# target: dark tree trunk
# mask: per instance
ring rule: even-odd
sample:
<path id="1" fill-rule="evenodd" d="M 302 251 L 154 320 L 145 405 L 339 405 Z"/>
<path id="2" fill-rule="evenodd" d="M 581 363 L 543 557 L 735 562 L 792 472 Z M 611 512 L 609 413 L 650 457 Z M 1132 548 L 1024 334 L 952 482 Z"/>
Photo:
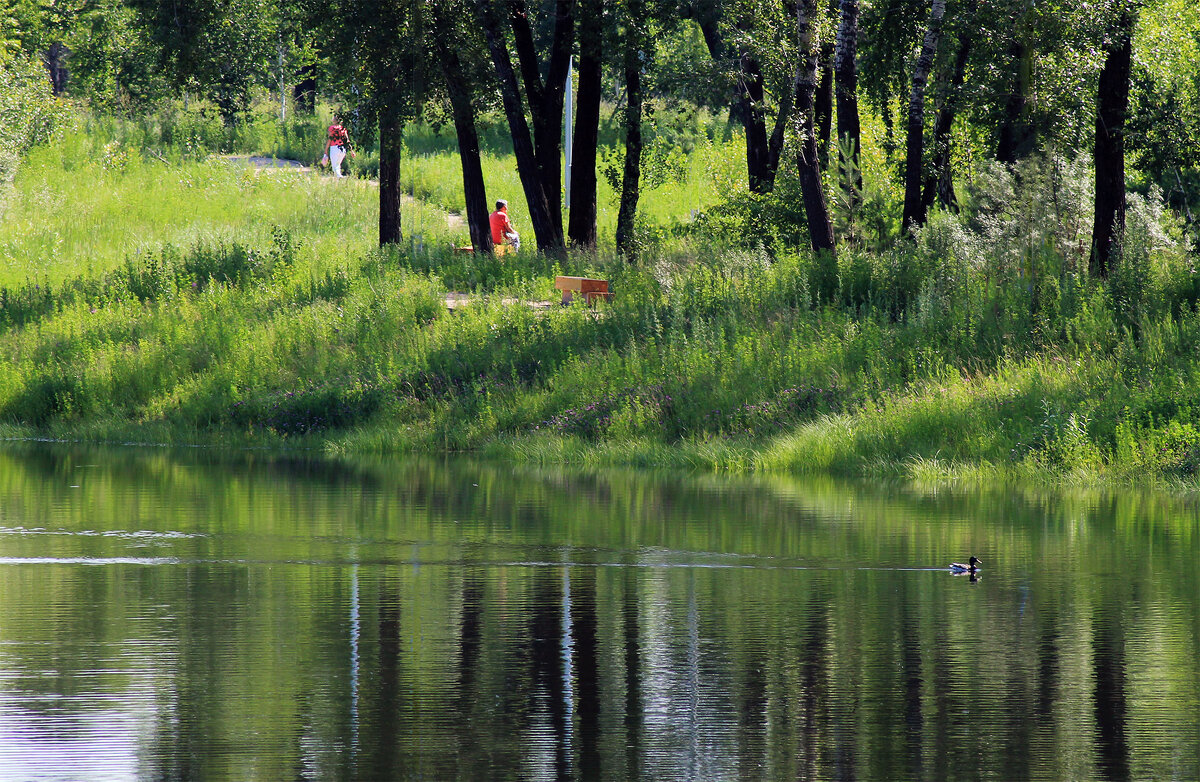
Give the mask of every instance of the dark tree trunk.
<path id="1" fill-rule="evenodd" d="M 908 232 L 924 224 L 926 217 L 922 195 L 923 174 L 925 93 L 928 79 L 940 37 L 945 10 L 946 0 L 932 0 L 932 7 L 921 50 L 913 70 L 907 129 L 905 196 L 902 221 L 903 231 Z"/>
<path id="2" fill-rule="evenodd" d="M 834 68 L 835 72 L 837 115 L 837 129 L 839 145 L 848 143 L 851 162 L 853 166 L 855 182 L 847 183 L 851 202 L 856 205 L 860 202 L 862 181 L 859 159 L 861 150 L 861 128 L 857 94 L 857 82 L 858 0 L 841 0 Z"/>
<path id="3" fill-rule="evenodd" d="M 494 0 L 476 0 L 479 23 L 484 32 L 498 82 L 511 135 L 519 174 L 529 210 L 530 220 L 540 252 L 557 257 L 565 257 L 565 246 L 561 223 L 554 221 L 540 175 L 538 164 L 524 112 L 516 76 L 508 51 L 506 40 L 493 7 Z"/>
<path id="4" fill-rule="evenodd" d="M 514 43 L 533 126 L 533 140 L 539 180 L 545 195 L 551 218 L 558 227 L 558 234 L 562 233 L 561 195 L 562 187 L 561 152 L 566 77 L 568 73 L 574 34 L 573 0 L 556 0 L 554 35 L 544 83 L 541 77 L 541 66 L 529 21 L 525 0 L 508 0 Z"/>
<path id="5" fill-rule="evenodd" d="M 768 162 L 770 178 L 770 186 L 773 191 L 779 163 L 785 142 L 785 133 L 792 117 L 799 80 L 794 78 L 792 88 L 782 96 L 774 128 L 768 146 Z"/>
<path id="6" fill-rule="evenodd" d="M 300 69 L 301 80 L 293 87 L 293 97 L 296 111 L 311 115 L 315 112 L 317 83 L 317 68 L 315 64 L 307 64 Z"/>
<path id="7" fill-rule="evenodd" d="M 775 122 L 771 134 L 767 135 L 765 108 L 765 95 L 760 65 L 752 56 L 746 55 L 742 58 L 743 74 L 747 89 L 742 95 L 740 108 L 736 115 L 741 121 L 745 130 L 747 143 L 747 158 L 749 189 L 753 193 L 767 194 L 773 191 L 780 158 L 785 140 L 785 135 L 795 100 L 794 88 L 781 96 Z"/>
<path id="8" fill-rule="evenodd" d="M 819 53 L 813 48 L 811 19 L 815 10 L 814 0 L 802 0 L 797 5 L 797 25 L 799 46 L 802 60 L 798 80 L 796 109 L 801 125 L 800 148 L 798 154 L 799 178 L 813 252 L 835 255 L 836 249 L 831 219 L 824 193 L 819 162 L 814 123 L 814 97 Z"/>
<path id="9" fill-rule="evenodd" d="M 736 93 L 730 105 L 730 120 L 740 123 L 745 131 L 748 181 L 750 192 L 765 194 L 772 191 L 784 140 L 784 135 L 795 96 L 785 95 L 782 99 L 772 134 L 768 138 L 764 108 L 765 93 L 760 63 L 750 52 L 743 52 L 738 58 L 739 78 Z M 719 28 L 720 14 L 706 14 L 697 18 L 711 57 L 716 62 L 721 62 L 726 56 L 726 47 Z"/>
<path id="10" fill-rule="evenodd" d="M 467 222 L 474 251 L 479 254 L 491 254 L 494 248 L 490 227 L 489 212 L 472 97 L 458 50 L 453 44 L 454 22 L 446 17 L 440 5 L 435 4 L 432 9 L 434 47 L 441 66 L 452 108 L 463 178 Z"/>
<path id="11" fill-rule="evenodd" d="M 1127 6 L 1120 16 L 1117 40 L 1109 48 L 1099 77 L 1095 145 L 1095 211 L 1092 246 L 1089 267 L 1093 275 L 1106 278 L 1120 256 L 1125 224 L 1126 195 L 1125 190 L 1125 159 L 1124 126 L 1128 109 L 1133 33 L 1137 11 Z"/>
<path id="12" fill-rule="evenodd" d="M 764 109 L 765 96 L 761 69 L 757 60 L 750 53 L 743 53 L 740 60 L 742 85 L 741 92 L 742 111 L 741 118 L 745 129 L 748 179 L 750 192 L 767 194 L 772 189 L 773 175 L 769 166 L 769 142 L 766 129 Z"/>
<path id="13" fill-rule="evenodd" d="M 66 66 L 66 60 L 71 52 L 62 42 L 54 42 L 46 51 L 43 58 L 46 66 L 54 95 L 61 95 L 65 91 L 69 75 Z"/>
<path id="14" fill-rule="evenodd" d="M 449 96 L 451 101 L 462 169 L 467 221 L 473 248 L 476 253 L 489 254 L 493 253 L 493 246 L 485 184 L 483 176 L 474 109 L 469 92 L 463 81 L 460 59 L 456 50 L 449 47 L 444 47 L 444 68 Z"/>
<path id="15" fill-rule="evenodd" d="M 823 161 L 827 160 L 833 122 L 834 90 L 834 74 L 833 63 L 835 51 L 833 42 L 826 42 L 821 45 L 819 64 L 820 79 L 814 98 L 814 110 L 819 150 Z"/>
<path id="16" fill-rule="evenodd" d="M 943 91 L 935 122 L 933 142 L 933 163 L 930 175 L 925 182 L 923 199 L 926 212 L 934 205 L 935 201 L 942 207 L 953 210 L 957 210 L 957 200 L 954 192 L 951 160 L 953 148 L 952 130 L 956 115 L 959 93 L 965 78 L 966 67 L 973 41 L 965 33 L 957 53 L 949 84 Z"/>
<path id="17" fill-rule="evenodd" d="M 774 126 L 770 138 L 766 137 L 765 114 L 761 108 L 757 109 L 753 119 L 743 123 L 746 129 L 748 144 L 748 164 L 753 159 L 756 173 L 750 178 L 750 188 L 752 192 L 765 194 L 773 191 L 780 158 L 785 140 L 785 133 L 792 115 L 795 99 L 795 82 L 793 87 L 781 96 Z M 757 92 L 760 108 L 764 97 L 760 73 Z M 754 139 L 754 151 L 751 155 L 750 138 Z M 749 101 L 746 107 L 747 117 L 750 110 Z"/>
<path id="18" fill-rule="evenodd" d="M 400 164 L 402 132 L 401 122 L 395 117 L 384 115 L 379 122 L 380 163 L 379 178 L 379 246 L 399 243 L 401 239 L 401 201 Z"/>
<path id="19" fill-rule="evenodd" d="M 642 35 L 640 27 L 644 22 L 644 0 L 628 0 L 626 25 L 624 61 L 624 76 L 627 100 L 625 121 L 626 147 L 620 204 L 616 234 L 617 249 L 628 262 L 636 262 L 636 249 L 634 239 L 634 226 L 640 191 L 640 179 L 642 148 L 642 128 L 643 94 L 641 76 Z"/>
<path id="20" fill-rule="evenodd" d="M 1022 149 L 1029 145 L 1029 130 L 1025 121 L 1029 96 L 1032 62 L 1032 50 L 1019 38 L 1013 41 L 1010 50 L 1010 54 L 1013 70 L 1010 93 L 1006 102 L 998 135 L 997 160 L 1010 165 L 1016 162 Z"/>
<path id="21" fill-rule="evenodd" d="M 580 41 L 579 83 L 572 152 L 570 210 L 568 233 L 572 245 L 579 248 L 594 249 L 597 241 L 597 184 L 596 167 L 602 84 L 603 47 L 601 28 L 602 0 L 581 0 L 579 33 Z"/>

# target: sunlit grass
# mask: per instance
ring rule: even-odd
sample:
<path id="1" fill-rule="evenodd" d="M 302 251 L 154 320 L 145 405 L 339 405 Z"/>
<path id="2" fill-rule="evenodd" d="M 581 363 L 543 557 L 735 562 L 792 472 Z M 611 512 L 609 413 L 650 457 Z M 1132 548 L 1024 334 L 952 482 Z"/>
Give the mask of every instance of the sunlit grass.
<path id="1" fill-rule="evenodd" d="M 288 231 L 313 263 L 337 263 L 360 257 L 377 244 L 378 187 L 358 179 L 335 180 L 318 172 L 253 167 L 247 163 L 218 156 L 171 160 L 143 156 L 140 149 L 114 142 L 94 150 L 82 137 L 68 137 L 55 145 L 35 149 L 21 167 L 8 213 L 0 224 L 0 284 L 11 285 L 32 277 L 54 282 L 79 273 L 101 273 L 122 264 L 126 257 L 152 252 L 167 244 L 178 247 L 222 243 L 267 244 L 276 230 Z M 432 241 L 450 240 L 444 210 L 412 202 L 402 212 L 406 233 L 418 233 Z"/>
<path id="2" fill-rule="evenodd" d="M 686 160 L 685 177 L 669 179 L 656 187 L 643 190 L 639 203 L 640 219 L 664 226 L 689 222 L 694 214 L 717 206 L 729 193 L 745 188 L 744 147 L 739 140 L 699 146 Z M 465 212 L 459 155 L 455 151 L 405 158 L 401 165 L 401 177 L 406 187 L 418 198 L 459 213 Z M 532 234 L 514 156 L 484 153 L 482 161 L 490 208 L 495 200 L 503 198 L 509 201 L 509 212 L 518 228 Z M 603 175 L 597 184 L 597 229 L 602 244 L 610 244 L 614 241 L 620 195 Z M 564 226 L 570 212 L 564 209 Z"/>

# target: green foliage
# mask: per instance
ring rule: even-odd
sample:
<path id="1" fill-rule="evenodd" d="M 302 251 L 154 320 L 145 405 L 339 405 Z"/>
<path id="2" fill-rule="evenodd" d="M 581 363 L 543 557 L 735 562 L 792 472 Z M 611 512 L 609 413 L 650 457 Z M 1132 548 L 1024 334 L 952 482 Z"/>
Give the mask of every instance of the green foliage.
<path id="1" fill-rule="evenodd" d="M 1189 241 L 1181 221 L 1164 207 L 1162 193 L 1153 186 L 1147 196 L 1129 193 L 1125 234 L 1123 238 L 1121 259 L 1111 274 L 1111 292 L 1114 310 L 1121 314 L 1124 324 L 1135 330 L 1141 323 L 1155 321 L 1171 311 L 1177 313 L 1195 308 L 1200 292 L 1200 278 L 1194 266 L 1194 257 L 1189 255 Z"/>
<path id="2" fill-rule="evenodd" d="M 1200 69 L 1200 10 L 1193 4 L 1175 0 L 1147 4 L 1141 9 L 1134 44 L 1134 67 L 1128 135 L 1130 149 L 1139 157 L 1139 165 L 1157 181 L 1165 184 L 1167 175 L 1174 170 L 1200 167 Z"/>
<path id="3" fill-rule="evenodd" d="M 267 65 L 277 43 L 279 32 L 278 8 L 252 0 L 174 0 L 131 0 L 130 5 L 137 11 L 141 25 L 155 43 L 160 65 L 176 80 L 177 88 L 182 90 L 193 89 L 213 102 L 228 125 L 249 107 L 251 86 L 270 72 Z"/>
<path id="4" fill-rule="evenodd" d="M 729 81 L 720 64 L 714 62 L 709 52 L 701 29 L 696 23 L 683 23 L 664 32 L 656 42 L 656 51 L 653 57 L 656 73 L 652 83 L 655 96 L 673 103 L 707 108 L 710 112 L 719 112 L 726 107 L 726 97 L 729 93 Z"/>
<path id="5" fill-rule="evenodd" d="M 641 162 L 641 176 L 640 185 L 642 193 L 654 190 L 669 182 L 686 183 L 689 172 L 688 156 L 677 146 L 661 142 L 651 142 L 643 147 Z M 598 162 L 599 173 L 614 192 L 620 192 L 624 161 L 624 151 L 614 146 L 602 149 Z"/>
<path id="6" fill-rule="evenodd" d="M 159 51 L 140 25 L 136 10 L 123 0 L 97 0 L 83 6 L 66 38 L 70 48 L 68 89 L 74 94 L 86 98 L 94 110 L 135 116 L 172 92 L 168 79 L 158 66 Z"/>
<path id="7" fill-rule="evenodd" d="M 42 66 L 34 60 L 18 57 L 6 62 L 0 57 L 0 81 L 5 87 L 0 93 L 0 215 L 3 215 L 4 188 L 14 179 L 20 159 L 28 149 L 49 139 L 55 128 L 67 119 L 65 107 L 51 96 L 49 83 Z"/>

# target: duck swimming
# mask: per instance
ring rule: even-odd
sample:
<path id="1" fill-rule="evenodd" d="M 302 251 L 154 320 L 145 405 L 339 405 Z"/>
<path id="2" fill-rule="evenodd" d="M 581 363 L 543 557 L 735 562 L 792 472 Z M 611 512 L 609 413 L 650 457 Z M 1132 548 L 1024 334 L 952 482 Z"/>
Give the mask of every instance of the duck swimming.
<path id="1" fill-rule="evenodd" d="M 952 572 L 959 573 L 976 573 L 979 569 L 978 565 L 982 565 L 982 561 L 973 555 L 968 559 L 968 564 L 956 563 L 951 563 L 949 567 Z"/>

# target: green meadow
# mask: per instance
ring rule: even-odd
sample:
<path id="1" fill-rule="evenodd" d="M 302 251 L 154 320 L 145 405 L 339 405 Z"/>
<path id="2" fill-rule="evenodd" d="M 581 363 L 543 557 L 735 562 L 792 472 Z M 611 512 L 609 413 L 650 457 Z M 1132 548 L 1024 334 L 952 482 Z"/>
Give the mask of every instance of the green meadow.
<path id="1" fill-rule="evenodd" d="M 478 260 L 450 252 L 467 234 L 449 215 L 463 207 L 457 158 L 426 128 L 415 128 L 401 174 L 415 199 L 403 206 L 404 243 L 382 251 L 375 244 L 378 188 L 365 177 L 336 181 L 315 171 L 253 167 L 243 159 L 253 153 L 314 159 L 320 151 L 321 124 L 248 123 L 236 135 L 183 117 L 135 122 L 80 117 L 25 157 L 7 195 L 0 230 L 0 428 L 5 437 L 313 449 L 334 454 L 459 452 L 546 463 L 659 465 L 724 470 L 822 471 L 928 479 L 1020 477 L 1047 481 L 1149 483 L 1194 488 L 1200 461 L 1200 314 L 1196 257 L 1182 225 L 1151 187 L 1131 201 L 1125 264 L 1105 283 L 1089 277 L 1075 230 L 1088 223 L 1086 162 L 1044 154 L 1015 173 L 984 167 L 965 187 L 961 214 L 937 213 L 915 242 L 897 239 L 881 214 L 896 195 L 886 184 L 868 194 L 864 212 L 840 217 L 842 235 L 859 236 L 831 263 L 759 227 L 789 209 L 791 183 L 782 180 L 772 199 L 729 199 L 730 181 L 745 174 L 738 137 L 700 128 L 682 154 L 660 161 L 662 180 L 644 195 L 639 226 L 640 262 L 631 266 L 605 250 L 556 262 L 532 253 Z M 553 277 L 562 273 L 605 277 L 617 293 L 609 304 L 531 309 L 523 301 L 554 299 Z M 512 157 L 494 149 L 484 157 L 490 197 L 511 196 L 516 225 L 525 227 Z M 615 225 L 615 196 L 601 178 L 601 247 Z M 444 298 L 451 291 L 471 294 L 470 305 L 450 312 Z M 871 142 L 863 166 L 887 167 L 879 143 Z M 369 174 L 370 153 L 355 163 Z"/>

